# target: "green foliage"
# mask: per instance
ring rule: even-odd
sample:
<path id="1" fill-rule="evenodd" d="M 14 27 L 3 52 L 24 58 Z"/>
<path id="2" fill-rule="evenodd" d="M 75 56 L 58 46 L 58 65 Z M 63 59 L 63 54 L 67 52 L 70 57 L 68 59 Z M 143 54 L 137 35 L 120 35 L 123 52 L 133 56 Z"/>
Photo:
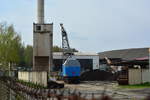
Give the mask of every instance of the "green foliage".
<path id="1" fill-rule="evenodd" d="M 3 22 L 1 23 L 0 24 L 0 69 L 3 69 L 8 70 L 8 68 L 9 64 L 18 66 L 19 67 L 32 67 L 33 63 L 33 47 L 30 45 L 25 46 L 22 42 L 21 44 L 21 37 L 15 30 L 13 26 L 14 25 L 8 25 L 7 23 Z M 58 46 L 53 46 L 53 52 L 62 52 L 62 48 Z M 79 51 L 74 48 L 72 48 L 73 53 L 74 52 L 76 52 Z"/>
<path id="2" fill-rule="evenodd" d="M 63 51 L 61 47 L 57 46 L 53 46 L 53 52 L 62 52 Z M 71 51 L 76 52 L 77 52 L 79 51 L 74 48 L 71 48 Z"/>
<path id="3" fill-rule="evenodd" d="M 19 52 L 20 58 L 19 66 L 22 67 L 26 67 L 24 66 L 28 67 L 32 67 L 33 65 L 33 46 L 29 45 L 26 46 L 22 45 Z M 62 52 L 62 48 L 58 46 L 53 46 L 53 52 Z M 75 52 L 77 52 L 77 50 L 75 49 L 71 49 Z"/>
<path id="4" fill-rule="evenodd" d="M 24 58 L 26 66 L 32 66 L 33 64 L 32 65 L 33 59 L 33 47 L 31 45 L 27 45 L 24 52 L 24 57 L 26 58 Z"/>
<path id="5" fill-rule="evenodd" d="M 23 97 L 18 94 L 17 93 L 15 99 L 18 100 L 24 100 Z"/>
<path id="6" fill-rule="evenodd" d="M 22 47 L 21 45 L 19 52 L 19 57 L 20 61 L 18 65 L 20 67 L 32 67 L 33 63 L 32 64 L 33 60 L 33 47 L 30 45 L 24 46 L 22 43 Z"/>
<path id="7" fill-rule="evenodd" d="M 18 65 L 20 67 L 26 66 L 25 59 L 25 53 L 24 55 L 25 50 L 25 46 L 23 44 L 20 48 L 19 53 L 19 57 L 20 61 Z"/>
<path id="8" fill-rule="evenodd" d="M 57 46 L 53 46 L 53 52 L 62 52 L 62 48 Z"/>
<path id="9" fill-rule="evenodd" d="M 17 80 L 17 82 L 22 84 L 23 85 L 33 88 L 38 89 L 45 89 L 48 88 L 43 85 L 37 84 L 38 83 L 29 82 L 22 80 Z"/>
<path id="10" fill-rule="evenodd" d="M 73 52 L 77 52 L 79 51 L 74 48 L 71 48 Z"/>
<path id="11" fill-rule="evenodd" d="M 1 23 L 0 26 L 0 63 L 2 66 L 6 66 L 5 68 L 7 69 L 9 63 L 14 64 L 18 63 L 19 61 L 19 51 L 21 44 L 21 38 L 14 29 L 13 25 L 8 25 L 5 23 Z"/>
<path id="12" fill-rule="evenodd" d="M 146 82 L 142 84 L 129 85 L 124 85 L 118 86 L 121 88 L 136 89 L 137 88 L 150 88 L 150 83 L 148 82 Z"/>

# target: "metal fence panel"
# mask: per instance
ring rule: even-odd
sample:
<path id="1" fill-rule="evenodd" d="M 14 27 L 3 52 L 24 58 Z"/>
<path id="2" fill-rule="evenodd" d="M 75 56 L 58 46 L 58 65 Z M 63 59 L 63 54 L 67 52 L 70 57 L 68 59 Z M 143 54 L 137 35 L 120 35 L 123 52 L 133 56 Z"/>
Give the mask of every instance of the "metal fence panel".
<path id="1" fill-rule="evenodd" d="M 142 69 L 142 81 L 143 83 L 148 82 L 150 82 L 150 69 Z"/>
<path id="2" fill-rule="evenodd" d="M 137 84 L 141 84 L 142 82 L 142 80 L 141 69 L 129 69 L 129 83 L 130 85 Z"/>

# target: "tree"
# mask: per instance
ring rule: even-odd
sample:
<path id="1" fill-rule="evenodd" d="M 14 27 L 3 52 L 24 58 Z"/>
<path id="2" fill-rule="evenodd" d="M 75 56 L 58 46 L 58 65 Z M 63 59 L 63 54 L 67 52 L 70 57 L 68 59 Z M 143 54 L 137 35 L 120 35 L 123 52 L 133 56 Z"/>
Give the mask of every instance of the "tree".
<path id="1" fill-rule="evenodd" d="M 53 52 L 62 52 L 64 50 L 62 48 L 56 45 L 54 46 L 53 47 Z M 71 51 L 76 52 L 77 52 L 79 51 L 74 48 L 71 48 Z"/>
<path id="2" fill-rule="evenodd" d="M 25 52 L 24 54 L 25 50 L 25 46 L 23 45 L 21 45 L 19 52 L 19 57 L 20 61 L 19 62 L 18 67 L 22 67 L 26 66 L 25 59 Z"/>
<path id="3" fill-rule="evenodd" d="M 28 45 L 26 46 L 22 45 L 20 49 L 20 61 L 19 66 L 22 67 L 32 67 L 33 65 L 33 46 L 32 45 Z M 62 48 L 58 46 L 54 45 L 56 46 L 53 46 L 53 52 L 62 52 Z M 73 48 L 72 50 L 75 52 L 77 52 L 77 50 Z"/>
<path id="4" fill-rule="evenodd" d="M 8 68 L 9 64 L 14 65 L 21 67 L 31 67 L 33 64 L 33 47 L 30 45 L 25 46 L 25 45 L 21 43 L 21 39 L 20 35 L 16 32 L 13 26 L 14 25 L 8 25 L 7 23 L 3 22 L 4 23 L 0 23 L 0 69 L 3 69 L 8 70 Z M 62 52 L 62 48 L 58 46 L 53 46 L 53 52 Z M 77 52 L 77 50 L 73 48 L 72 51 Z"/>
<path id="5" fill-rule="evenodd" d="M 74 52 L 78 52 L 78 50 L 74 48 L 72 48 L 70 49 Z"/>
<path id="6" fill-rule="evenodd" d="M 3 65 L 3 69 L 8 69 L 8 65 L 11 64 L 15 64 L 19 63 L 19 51 L 21 44 L 21 38 L 14 29 L 13 25 L 8 25 L 5 23 L 0 23 L 0 63 L 2 67 Z"/>
<path id="7" fill-rule="evenodd" d="M 53 46 L 53 52 L 62 52 L 62 48 L 57 46 Z"/>
<path id="8" fill-rule="evenodd" d="M 31 67 L 33 64 L 33 47 L 31 45 L 27 45 L 25 49 L 24 54 L 25 60 L 24 58 L 26 66 L 30 67 L 29 66 Z"/>

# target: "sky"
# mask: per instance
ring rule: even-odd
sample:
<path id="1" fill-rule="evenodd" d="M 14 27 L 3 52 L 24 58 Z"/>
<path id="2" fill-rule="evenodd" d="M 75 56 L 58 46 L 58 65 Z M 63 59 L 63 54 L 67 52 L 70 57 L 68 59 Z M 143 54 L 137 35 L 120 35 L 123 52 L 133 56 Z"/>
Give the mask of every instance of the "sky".
<path id="1" fill-rule="evenodd" d="M 61 46 L 61 32 L 59 24 L 63 23 L 66 30 L 68 34 L 69 40 L 71 47 L 76 49 L 82 52 L 100 52 L 120 49 L 135 48 L 150 47 L 150 8 L 149 3 L 150 5 L 150 0 L 45 0 L 45 22 L 54 24 L 54 45 Z M 17 32 L 20 34 L 25 45 L 29 44 L 32 45 L 33 43 L 33 22 L 38 22 L 36 17 L 37 13 L 37 4 L 36 0 L 1 0 L 0 7 L 0 22 L 6 21 L 9 24 L 13 24 Z"/>

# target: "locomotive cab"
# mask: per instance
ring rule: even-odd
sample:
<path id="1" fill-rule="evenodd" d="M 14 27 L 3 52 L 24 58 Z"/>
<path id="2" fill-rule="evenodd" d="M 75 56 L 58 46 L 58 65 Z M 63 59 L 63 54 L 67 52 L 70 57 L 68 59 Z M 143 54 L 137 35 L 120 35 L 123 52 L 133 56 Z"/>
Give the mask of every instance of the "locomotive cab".
<path id="1" fill-rule="evenodd" d="M 63 80 L 67 83 L 79 83 L 80 81 L 80 76 L 81 66 L 79 62 L 75 57 L 71 56 L 69 56 L 64 63 L 62 67 L 62 72 Z"/>

